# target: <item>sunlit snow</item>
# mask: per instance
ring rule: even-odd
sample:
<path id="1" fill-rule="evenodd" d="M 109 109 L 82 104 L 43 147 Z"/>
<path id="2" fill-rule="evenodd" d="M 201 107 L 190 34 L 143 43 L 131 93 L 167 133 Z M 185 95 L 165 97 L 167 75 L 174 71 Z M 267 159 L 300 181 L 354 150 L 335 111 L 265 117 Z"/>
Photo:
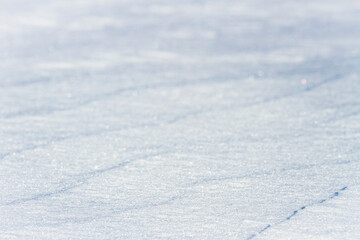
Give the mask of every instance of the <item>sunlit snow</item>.
<path id="1" fill-rule="evenodd" d="M 0 0 L 0 239 L 360 239 L 360 3 L 352 0 L 289 1 L 267 0 L 223 1 L 201 0 L 168 1 L 162 0 L 30 0 Z"/>

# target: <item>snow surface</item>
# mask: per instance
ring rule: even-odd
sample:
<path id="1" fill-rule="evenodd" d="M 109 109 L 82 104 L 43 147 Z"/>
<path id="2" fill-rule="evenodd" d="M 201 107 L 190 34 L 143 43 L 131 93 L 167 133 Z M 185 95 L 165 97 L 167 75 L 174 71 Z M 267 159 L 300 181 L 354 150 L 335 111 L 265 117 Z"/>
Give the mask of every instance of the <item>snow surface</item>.
<path id="1" fill-rule="evenodd" d="M 264 0 L 226 1 L 194 0 L 173 1 L 165 0 L 52 0 L 0 0 L 0 239 L 360 239 L 360 12 L 360 1 L 346 0 L 294 1 Z"/>

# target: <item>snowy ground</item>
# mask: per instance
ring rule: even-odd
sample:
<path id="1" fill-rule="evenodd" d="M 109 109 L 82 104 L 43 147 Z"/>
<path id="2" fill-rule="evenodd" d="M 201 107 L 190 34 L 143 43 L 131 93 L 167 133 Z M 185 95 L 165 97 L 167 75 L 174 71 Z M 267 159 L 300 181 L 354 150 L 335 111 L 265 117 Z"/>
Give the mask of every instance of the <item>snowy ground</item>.
<path id="1" fill-rule="evenodd" d="M 166 0 L 52 0 L 0 0 L 0 239 L 360 239 L 360 3 L 352 0 L 294 1 L 267 0 L 223 1 L 199 0 L 170 1 Z"/>

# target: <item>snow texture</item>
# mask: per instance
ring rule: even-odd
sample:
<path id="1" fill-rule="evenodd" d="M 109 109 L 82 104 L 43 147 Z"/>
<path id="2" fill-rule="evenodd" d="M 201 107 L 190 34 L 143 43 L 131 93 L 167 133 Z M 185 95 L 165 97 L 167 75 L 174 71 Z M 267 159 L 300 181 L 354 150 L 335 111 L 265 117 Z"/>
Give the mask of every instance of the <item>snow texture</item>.
<path id="1" fill-rule="evenodd" d="M 360 3 L 352 0 L 288 1 L 270 0 L 221 1 L 203 0 L 101 0 L 0 0 L 0 239 L 360 239 Z"/>

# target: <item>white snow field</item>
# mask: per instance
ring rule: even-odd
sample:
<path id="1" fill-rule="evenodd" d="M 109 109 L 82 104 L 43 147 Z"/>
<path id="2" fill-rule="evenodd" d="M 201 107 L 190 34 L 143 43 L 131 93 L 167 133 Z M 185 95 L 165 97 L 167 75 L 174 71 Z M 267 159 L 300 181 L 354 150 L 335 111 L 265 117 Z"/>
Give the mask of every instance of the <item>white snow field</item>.
<path id="1" fill-rule="evenodd" d="M 352 0 L 287 1 L 273 0 L 216 1 L 206 0 L 0 0 L 0 239 L 360 239 L 360 2 Z"/>

